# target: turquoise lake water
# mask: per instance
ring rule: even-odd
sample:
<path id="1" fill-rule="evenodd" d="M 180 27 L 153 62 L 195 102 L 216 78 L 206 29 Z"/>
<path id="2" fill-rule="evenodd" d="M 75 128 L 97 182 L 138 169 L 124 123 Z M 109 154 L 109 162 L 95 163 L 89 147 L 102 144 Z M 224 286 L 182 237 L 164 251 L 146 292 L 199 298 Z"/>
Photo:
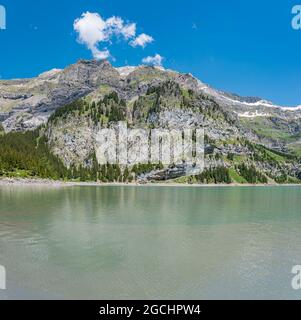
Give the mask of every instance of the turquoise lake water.
<path id="1" fill-rule="evenodd" d="M 261 299 L 270 298 L 283 299 L 288 298 L 301 299 L 301 291 L 294 291 L 291 286 L 292 275 L 291 270 L 294 265 L 301 263 L 301 187 L 166 187 L 146 186 L 136 187 L 128 186 L 78 187 L 55 188 L 26 186 L 1 186 L 0 191 L 0 264 L 6 268 L 7 278 L 7 290 L 0 290 L 0 299 L 187 299 Z"/>

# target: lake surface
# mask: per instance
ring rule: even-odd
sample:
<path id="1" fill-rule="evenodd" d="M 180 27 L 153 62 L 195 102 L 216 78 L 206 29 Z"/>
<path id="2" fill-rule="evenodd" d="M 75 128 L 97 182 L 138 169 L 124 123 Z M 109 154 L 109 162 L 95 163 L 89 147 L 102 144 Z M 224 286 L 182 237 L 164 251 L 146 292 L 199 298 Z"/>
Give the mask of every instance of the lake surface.
<path id="1" fill-rule="evenodd" d="M 0 299 L 211 299 L 290 298 L 301 299 L 301 291 L 294 291 L 291 286 L 292 275 L 291 270 L 294 265 L 301 264 L 301 187 L 157 187 L 153 186 L 131 187 L 114 186 L 98 187 L 68 187 L 64 188 L 1 186 L 0 191 L 0 265 L 5 266 L 7 274 L 7 291 L 0 290 Z"/>

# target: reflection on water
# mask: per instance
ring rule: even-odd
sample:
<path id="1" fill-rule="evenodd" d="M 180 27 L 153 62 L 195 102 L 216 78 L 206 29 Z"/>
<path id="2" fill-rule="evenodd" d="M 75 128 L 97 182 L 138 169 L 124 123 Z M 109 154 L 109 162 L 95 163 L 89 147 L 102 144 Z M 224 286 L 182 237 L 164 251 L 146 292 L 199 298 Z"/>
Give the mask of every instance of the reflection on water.
<path id="1" fill-rule="evenodd" d="M 292 265 L 301 264 L 300 250 L 301 246 L 301 188 L 295 187 L 218 188 L 170 187 L 75 187 L 69 188 L 21 187 L 0 187 L 0 265 L 5 265 L 7 272 L 7 291 L 0 291 L 0 298 L 73 298 L 77 299 L 146 298 L 150 299 L 273 298 L 301 298 L 301 293 L 290 288 Z"/>

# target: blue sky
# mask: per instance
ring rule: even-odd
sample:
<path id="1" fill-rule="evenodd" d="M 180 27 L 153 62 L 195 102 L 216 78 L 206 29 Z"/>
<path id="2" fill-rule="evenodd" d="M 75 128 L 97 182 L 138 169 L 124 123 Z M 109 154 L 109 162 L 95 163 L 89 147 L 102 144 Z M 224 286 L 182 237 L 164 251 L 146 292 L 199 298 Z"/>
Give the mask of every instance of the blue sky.
<path id="1" fill-rule="evenodd" d="M 137 35 L 145 33 L 153 37 L 154 41 L 143 48 L 138 46 L 134 48 L 121 38 L 107 46 L 111 54 L 116 59 L 111 62 L 115 66 L 140 64 L 142 59 L 157 53 L 164 57 L 163 66 L 183 72 L 190 72 L 213 87 L 247 96 L 259 96 L 283 105 L 301 105 L 301 31 L 293 30 L 291 26 L 292 16 L 291 12 L 293 5 L 301 4 L 301 0 L 264 1 L 260 0 L 247 1 L 237 0 L 185 0 L 154 0 L 150 3 L 136 0 L 51 0 L 0 0 L 0 4 L 5 6 L 7 11 L 7 30 L 0 31 L 0 74 L 2 79 L 30 77 L 53 68 L 62 68 L 82 58 L 92 59 L 91 51 L 76 41 L 78 35 L 73 28 L 74 20 L 80 17 L 83 12 L 96 12 L 106 19 L 114 15 L 137 24 Z M 98 49 L 102 49 L 101 43 Z"/>

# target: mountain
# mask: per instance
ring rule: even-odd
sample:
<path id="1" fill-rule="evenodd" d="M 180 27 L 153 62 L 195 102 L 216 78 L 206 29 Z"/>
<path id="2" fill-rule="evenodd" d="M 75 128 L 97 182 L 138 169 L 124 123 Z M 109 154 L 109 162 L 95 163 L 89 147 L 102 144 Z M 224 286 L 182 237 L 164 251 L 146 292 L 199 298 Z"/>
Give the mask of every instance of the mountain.
<path id="1" fill-rule="evenodd" d="M 0 118 L 6 131 L 21 131 L 35 128 L 46 122 L 50 115 L 58 108 L 86 95 L 96 89 L 102 84 L 117 85 L 119 78 L 119 73 L 107 62 L 84 61 L 82 60 L 76 64 L 66 68 L 65 70 L 60 70 L 56 69 L 42 74 L 36 78 L 19 80 L 5 81 L 0 81 Z"/>
<path id="2" fill-rule="evenodd" d="M 156 168 L 150 167 L 128 168 L 136 172 L 126 174 L 135 178 L 151 180 L 170 178 L 177 178 L 181 181 L 216 182 L 298 182 L 301 177 L 300 161 L 301 151 L 301 107 L 291 108 L 279 106 L 260 98 L 252 97 L 244 97 L 216 90 L 192 76 L 161 68 L 144 66 L 115 68 L 107 61 L 91 61 L 81 60 L 63 70 L 55 69 L 40 75 L 36 78 L 5 81 L 0 81 L 0 127 L 2 142 L 25 138 L 17 132 L 25 133 L 31 139 L 45 139 L 45 158 L 55 156 L 60 163 L 51 162 L 54 167 L 61 166 L 65 168 L 58 177 L 67 175 L 72 178 L 80 176 L 80 169 L 85 176 L 91 176 L 92 168 L 97 180 L 99 168 L 95 162 L 95 144 L 96 134 L 99 128 L 112 126 L 117 120 L 126 120 L 131 127 L 180 129 L 195 128 L 202 124 L 205 130 L 206 154 L 206 170 L 196 178 L 187 177 L 187 170 L 185 166 L 173 168 Z M 15 154 L 7 144 L 7 154 Z M 2 175 L 8 171 L 2 168 Z M 117 168 L 124 173 L 124 168 Z M 39 133 L 29 135 L 28 132 Z"/>

